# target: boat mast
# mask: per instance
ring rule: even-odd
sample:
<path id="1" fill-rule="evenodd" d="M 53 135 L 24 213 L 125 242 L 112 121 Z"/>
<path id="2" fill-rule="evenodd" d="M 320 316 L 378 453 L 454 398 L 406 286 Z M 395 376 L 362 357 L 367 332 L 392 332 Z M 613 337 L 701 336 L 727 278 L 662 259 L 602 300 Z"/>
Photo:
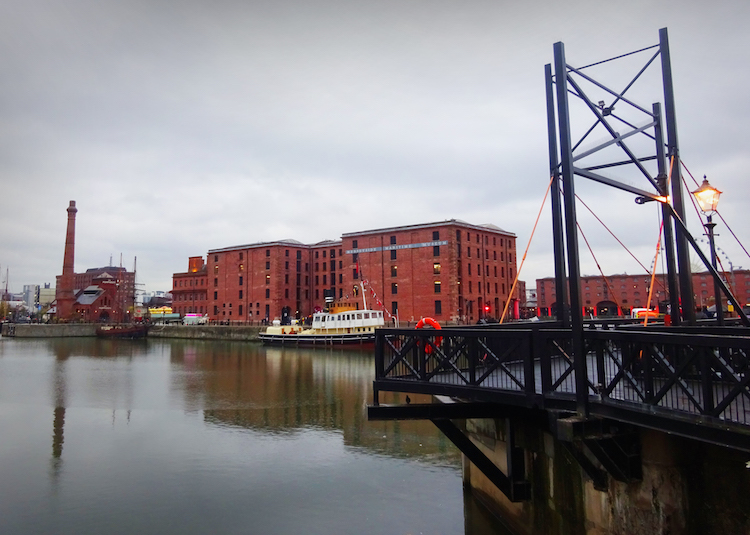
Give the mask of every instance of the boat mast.
<path id="1" fill-rule="evenodd" d="M 360 283 L 360 285 L 362 293 L 363 304 L 364 310 L 368 310 L 366 301 L 366 297 L 364 283 L 362 280 Z"/>

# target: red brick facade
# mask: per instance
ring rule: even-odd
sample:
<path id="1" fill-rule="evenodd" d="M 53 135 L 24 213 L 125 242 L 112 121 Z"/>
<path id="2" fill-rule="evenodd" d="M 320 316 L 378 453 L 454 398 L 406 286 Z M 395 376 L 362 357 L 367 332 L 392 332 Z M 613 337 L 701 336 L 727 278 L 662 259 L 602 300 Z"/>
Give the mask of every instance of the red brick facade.
<path id="1" fill-rule="evenodd" d="M 207 314 L 209 310 L 208 293 L 207 268 L 202 256 L 189 257 L 189 264 L 187 272 L 173 274 L 172 304 L 173 312 L 183 315 L 190 313 Z"/>
<path id="2" fill-rule="evenodd" d="M 360 285 L 363 278 L 367 280 L 366 295 L 369 307 L 386 310 L 404 322 L 417 322 L 421 317 L 430 316 L 442 322 L 473 323 L 482 318 L 500 318 L 516 272 L 515 235 L 490 225 L 482 226 L 452 220 L 443 222 L 343 234 L 342 241 L 328 241 L 308 245 L 292 240 L 238 246 L 209 250 L 205 267 L 201 257 L 191 257 L 190 262 L 199 258 L 201 265 L 196 272 L 175 273 L 173 277 L 173 309 L 180 314 L 207 312 L 211 321 L 240 322 L 305 317 L 324 306 L 326 296 L 362 303 Z M 516 287 L 507 318 L 517 317 L 517 295 L 523 295 Z M 206 287 L 205 301 L 195 295 L 201 296 Z"/>
<path id="3" fill-rule="evenodd" d="M 311 254 L 315 246 L 309 246 L 290 240 L 209 250 L 207 263 L 208 313 L 211 320 L 226 321 L 253 321 L 289 317 L 304 317 L 312 313 L 313 305 L 311 294 Z"/>
<path id="4" fill-rule="evenodd" d="M 473 225 L 456 220 L 442 222 L 344 234 L 342 238 L 345 256 L 344 287 L 352 288 L 360 277 L 368 281 L 371 295 L 377 296 L 382 308 L 401 321 L 412 323 L 425 316 L 432 317 L 441 322 L 472 323 L 484 318 L 498 318 L 502 315 L 516 271 L 516 256 L 515 235 L 491 225 Z M 516 288 L 506 318 L 517 317 L 518 288 Z"/>
<path id="5" fill-rule="evenodd" d="M 110 315 L 112 321 L 128 321 L 128 311 L 132 310 L 134 306 L 135 292 L 135 273 L 127 271 L 126 268 L 115 266 L 107 266 L 98 268 L 92 268 L 83 273 L 73 273 L 73 285 L 76 297 L 84 290 L 90 286 L 100 284 L 102 280 L 112 279 L 115 285 L 116 299 L 115 305 Z M 62 275 L 57 275 L 56 280 L 58 285 L 62 284 Z"/>
<path id="6" fill-rule="evenodd" d="M 628 315 L 632 308 L 646 308 L 651 280 L 650 275 L 643 274 L 639 275 L 613 275 L 606 278 L 599 276 L 581 278 L 581 299 L 585 315 L 610 315 L 617 313 L 618 307 L 621 314 Z M 692 280 L 696 306 L 699 309 L 714 305 L 713 279 L 707 272 L 693 273 Z M 556 298 L 554 277 L 536 280 L 537 290 L 537 299 L 540 315 L 552 315 Z M 726 281 L 741 304 L 750 303 L 750 270 L 735 270 L 734 272 L 725 274 Z M 653 293 L 648 308 L 658 309 L 658 304 L 668 300 L 666 280 L 664 275 L 657 275 L 654 282 Z"/>

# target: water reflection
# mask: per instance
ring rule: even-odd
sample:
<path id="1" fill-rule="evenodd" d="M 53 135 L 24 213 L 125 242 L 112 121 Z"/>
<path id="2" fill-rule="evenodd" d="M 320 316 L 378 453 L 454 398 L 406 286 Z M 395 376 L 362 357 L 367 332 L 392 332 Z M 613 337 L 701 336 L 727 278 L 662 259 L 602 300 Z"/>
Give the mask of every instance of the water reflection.
<path id="1" fill-rule="evenodd" d="M 494 522 L 461 490 L 459 453 L 430 422 L 367 422 L 365 409 L 372 396 L 373 363 L 369 353 L 360 351 L 268 349 L 255 344 L 199 341 L 119 341 L 88 339 L 0 340 L 0 425 L 6 437 L 0 444 L 0 534 L 63 533 L 217 532 L 305 533 L 500 533 Z M 395 395 L 384 402 L 401 402 Z"/>
<path id="2" fill-rule="evenodd" d="M 220 343 L 206 342 L 187 345 L 178 344 L 171 347 L 171 363 L 182 366 L 181 381 L 171 383 L 176 393 L 182 390 L 187 410 L 203 410 L 206 422 L 216 425 L 244 427 L 272 433 L 292 433 L 301 429 L 317 428 L 342 432 L 345 445 L 394 456 L 418 456 L 426 461 L 459 466 L 461 456 L 448 440 L 429 422 L 410 421 L 400 422 L 367 422 L 366 405 L 372 398 L 373 363 L 370 353 L 356 350 L 267 348 L 254 344 Z M 400 402 L 397 394 L 389 400 L 386 395 L 384 402 Z"/>

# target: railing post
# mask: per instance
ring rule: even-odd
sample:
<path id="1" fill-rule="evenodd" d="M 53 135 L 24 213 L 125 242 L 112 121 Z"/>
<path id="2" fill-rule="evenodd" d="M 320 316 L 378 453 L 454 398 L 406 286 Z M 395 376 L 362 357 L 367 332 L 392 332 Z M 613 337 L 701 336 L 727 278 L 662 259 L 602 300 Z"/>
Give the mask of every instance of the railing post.
<path id="1" fill-rule="evenodd" d="M 713 353 L 714 349 L 711 347 L 704 347 L 701 351 L 700 359 L 701 377 L 703 404 L 703 414 L 712 414 L 714 410 L 715 406 L 713 390 L 713 385 L 710 362 L 709 361 L 709 352 Z"/>
<path id="2" fill-rule="evenodd" d="M 384 334 L 376 331 L 375 336 L 375 376 L 376 380 L 384 378 Z M 377 407 L 379 404 L 379 389 L 375 386 L 373 386 L 373 402 Z"/>
<path id="3" fill-rule="evenodd" d="M 596 376 L 597 393 L 601 399 L 604 397 L 606 377 L 606 371 L 604 363 L 604 352 L 607 341 L 605 338 L 600 340 L 596 340 L 596 362 L 597 378 Z"/>
<path id="4" fill-rule="evenodd" d="M 536 330 L 535 335 L 534 350 L 535 354 L 539 356 L 542 394 L 544 396 L 552 391 L 552 381 L 551 377 L 552 373 L 551 368 L 551 357 L 548 342 L 549 335 L 540 330 Z"/>
<path id="5" fill-rule="evenodd" d="M 469 370 L 469 381 L 472 386 L 476 385 L 476 371 L 478 363 L 477 345 L 477 339 L 475 336 L 471 336 L 467 345 L 467 355 Z"/>
<path id="6" fill-rule="evenodd" d="M 524 378 L 525 392 L 528 400 L 530 401 L 536 395 L 534 355 L 534 330 L 521 335 L 523 338 L 523 342 L 522 353 L 524 357 Z"/>
<path id="7" fill-rule="evenodd" d="M 653 356 L 653 343 L 644 343 L 643 356 L 641 360 L 641 365 L 643 369 L 645 399 L 645 403 L 651 405 L 654 401 L 654 388 L 652 368 Z"/>

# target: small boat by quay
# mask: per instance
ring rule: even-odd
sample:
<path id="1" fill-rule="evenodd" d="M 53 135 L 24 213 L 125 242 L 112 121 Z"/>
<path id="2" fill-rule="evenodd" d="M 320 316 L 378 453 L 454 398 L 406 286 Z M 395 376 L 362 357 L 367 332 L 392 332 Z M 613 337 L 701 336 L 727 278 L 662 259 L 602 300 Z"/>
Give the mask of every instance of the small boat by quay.
<path id="1" fill-rule="evenodd" d="M 352 310 L 333 312 L 318 312 L 313 315 L 312 325 L 308 327 L 301 325 L 282 325 L 277 321 L 264 332 L 259 334 L 261 341 L 268 345 L 333 345 L 374 343 L 375 329 L 384 326 L 384 319 L 382 310 Z"/>
<path id="2" fill-rule="evenodd" d="M 97 337 L 104 338 L 137 339 L 146 337 L 150 326 L 146 324 L 130 324 L 126 325 L 104 325 L 96 328 L 96 333 Z"/>
<path id="3" fill-rule="evenodd" d="M 327 346 L 349 344 L 364 344 L 373 343 L 375 338 L 375 329 L 385 326 L 383 311 L 371 310 L 367 309 L 363 290 L 363 309 L 358 309 L 355 305 L 348 303 L 331 304 L 329 309 L 313 314 L 311 325 L 307 326 L 299 324 L 283 325 L 277 320 L 263 332 L 259 334 L 260 340 L 267 345 Z"/>

